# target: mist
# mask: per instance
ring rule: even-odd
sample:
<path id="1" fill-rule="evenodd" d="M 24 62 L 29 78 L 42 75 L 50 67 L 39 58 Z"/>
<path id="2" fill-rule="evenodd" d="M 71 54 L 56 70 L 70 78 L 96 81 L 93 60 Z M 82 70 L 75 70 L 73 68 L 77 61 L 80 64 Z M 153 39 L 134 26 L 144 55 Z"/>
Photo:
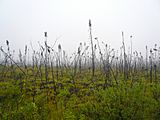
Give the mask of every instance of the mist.
<path id="1" fill-rule="evenodd" d="M 68 53 L 72 53 L 77 50 L 77 48 L 80 42 L 90 44 L 89 33 L 88 20 L 91 19 L 92 23 L 93 37 L 98 37 L 100 42 L 104 42 L 117 50 L 122 46 L 122 40 L 121 33 L 123 30 L 125 37 L 125 42 L 127 50 L 129 49 L 130 45 L 130 36 L 133 36 L 132 40 L 133 44 L 133 50 L 144 52 L 146 44 L 150 48 L 154 47 L 154 43 L 159 45 L 160 35 L 160 23 L 159 25 L 160 17 L 160 4 L 159 0 L 95 0 L 31 0 L 0 0 L 0 42 L 1 46 L 5 46 L 5 41 L 8 40 L 10 41 L 11 48 L 17 51 L 19 49 L 23 49 L 26 44 L 28 45 L 33 44 L 34 49 L 38 49 L 38 41 L 42 44 L 44 44 L 44 32 L 48 32 L 48 43 L 52 46 L 57 39 L 55 47 L 56 50 L 59 43 L 62 45 L 62 49 L 66 50 Z"/>

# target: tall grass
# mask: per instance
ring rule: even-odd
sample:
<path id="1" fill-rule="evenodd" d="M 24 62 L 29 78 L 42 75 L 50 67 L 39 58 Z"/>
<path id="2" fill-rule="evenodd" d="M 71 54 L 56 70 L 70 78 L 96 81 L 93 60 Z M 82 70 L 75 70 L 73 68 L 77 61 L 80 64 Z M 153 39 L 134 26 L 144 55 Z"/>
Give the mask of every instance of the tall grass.
<path id="1" fill-rule="evenodd" d="M 39 50 L 34 50 L 32 46 L 30 47 L 26 45 L 24 51 L 19 50 L 19 59 L 15 58 L 13 50 L 11 50 L 9 40 L 6 40 L 6 51 L 4 46 L 0 48 L 0 119 L 158 119 L 160 115 L 159 107 L 160 103 L 160 86 L 159 82 L 160 78 L 160 49 L 157 44 L 153 48 L 149 49 L 146 45 L 146 49 L 145 58 L 140 52 L 132 50 L 132 36 L 130 36 L 131 43 L 130 51 L 126 52 L 124 33 L 122 31 L 122 45 L 119 51 L 110 47 L 109 45 L 102 42 L 102 45 L 98 37 L 93 39 L 91 19 L 89 22 L 89 33 L 91 45 L 80 43 L 76 52 L 70 56 L 67 55 L 60 44 L 56 44 L 58 49 L 54 49 L 47 43 L 48 35 L 46 31 L 44 34 L 45 39 L 43 45 L 39 43 Z M 32 50 L 32 54 L 28 52 Z"/>

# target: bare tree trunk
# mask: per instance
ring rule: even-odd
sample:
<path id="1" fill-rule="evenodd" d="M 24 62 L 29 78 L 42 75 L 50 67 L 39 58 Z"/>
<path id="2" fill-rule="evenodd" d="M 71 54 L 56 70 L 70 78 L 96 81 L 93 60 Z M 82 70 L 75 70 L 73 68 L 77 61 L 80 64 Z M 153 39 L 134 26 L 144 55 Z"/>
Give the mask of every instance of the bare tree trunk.
<path id="1" fill-rule="evenodd" d="M 94 77 L 95 73 L 95 69 L 94 56 L 94 51 L 93 46 L 92 33 L 91 24 L 91 20 L 89 20 L 89 24 L 90 38 L 91 42 L 92 56 L 92 77 Z"/>

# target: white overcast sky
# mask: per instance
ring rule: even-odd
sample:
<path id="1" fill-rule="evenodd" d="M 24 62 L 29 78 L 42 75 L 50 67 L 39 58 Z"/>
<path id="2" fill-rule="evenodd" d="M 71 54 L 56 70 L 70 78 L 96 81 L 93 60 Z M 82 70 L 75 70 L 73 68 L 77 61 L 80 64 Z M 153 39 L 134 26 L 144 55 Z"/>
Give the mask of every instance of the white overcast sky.
<path id="1" fill-rule="evenodd" d="M 99 38 L 99 40 L 111 45 L 114 48 L 118 50 L 122 44 L 121 39 L 121 31 L 124 31 L 125 35 L 125 42 L 129 47 L 129 36 L 133 34 L 133 49 L 144 52 L 146 44 L 147 45 L 152 48 L 156 42 L 160 46 L 160 0 L 0 0 L 0 46 L 4 44 L 5 40 L 9 40 L 12 48 L 16 50 L 20 49 L 24 49 L 25 44 L 29 45 L 31 41 L 35 49 L 38 45 L 37 41 L 43 43 L 44 39 L 44 32 L 47 31 L 48 33 L 48 42 L 52 45 L 57 38 L 59 38 L 57 44 L 60 43 L 65 50 L 69 52 L 74 52 L 77 48 L 80 42 L 84 42 L 89 43 L 88 20 L 91 19 L 93 27 L 93 36 Z"/>

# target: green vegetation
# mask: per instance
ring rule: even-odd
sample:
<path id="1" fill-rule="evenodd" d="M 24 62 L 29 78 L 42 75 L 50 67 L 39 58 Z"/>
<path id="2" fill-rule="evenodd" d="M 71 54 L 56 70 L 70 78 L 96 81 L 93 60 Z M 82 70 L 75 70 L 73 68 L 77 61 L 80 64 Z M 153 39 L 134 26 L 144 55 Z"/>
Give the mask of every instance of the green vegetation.
<path id="1" fill-rule="evenodd" d="M 39 44 L 40 48 L 37 52 L 32 47 L 33 53 L 29 53 L 28 47 L 26 45 L 24 53 L 20 50 L 18 59 L 14 57 L 12 50 L 10 50 L 9 41 L 6 41 L 7 47 L 7 51 L 1 46 L 0 59 L 0 119 L 5 120 L 60 120 L 128 120 L 158 120 L 160 117 L 160 55 L 160 49 L 157 49 L 157 45 L 149 51 L 146 46 L 146 58 L 144 59 L 142 55 L 136 51 L 132 52 L 132 48 L 126 55 L 123 33 L 122 34 L 122 45 L 119 55 L 115 50 L 110 48 L 106 43 L 103 50 L 97 37 L 94 42 L 92 39 L 91 26 L 91 20 L 89 23 L 92 46 L 90 47 L 81 43 L 78 49 L 71 57 L 68 57 L 62 49 L 61 45 L 58 45 L 58 51 L 55 50 L 47 44 L 47 32 L 45 32 L 45 46 Z"/>
<path id="2" fill-rule="evenodd" d="M 38 119 L 63 119 L 74 120 L 79 119 L 84 120 L 89 119 L 93 120 L 102 119 L 102 120 L 111 119 L 157 119 L 160 117 L 160 109 L 159 111 L 160 103 L 160 84 L 155 83 L 151 83 L 143 79 L 135 82 L 131 83 L 131 81 L 127 81 L 127 83 L 121 82 L 119 81 L 119 85 L 114 84 L 107 86 L 104 90 L 104 85 L 102 79 L 97 78 L 94 83 L 90 83 L 85 77 L 82 79 L 77 79 L 75 84 L 69 82 L 69 78 L 65 77 L 61 80 L 56 82 L 56 92 L 52 83 L 46 84 L 44 89 L 40 88 L 41 81 L 36 81 L 35 86 L 31 81 L 27 81 L 24 85 L 22 91 L 18 80 L 6 80 L 0 83 L 0 113 L 1 119 L 13 119 L 18 120 L 24 119 L 28 120 L 33 119 L 37 120 Z"/>

